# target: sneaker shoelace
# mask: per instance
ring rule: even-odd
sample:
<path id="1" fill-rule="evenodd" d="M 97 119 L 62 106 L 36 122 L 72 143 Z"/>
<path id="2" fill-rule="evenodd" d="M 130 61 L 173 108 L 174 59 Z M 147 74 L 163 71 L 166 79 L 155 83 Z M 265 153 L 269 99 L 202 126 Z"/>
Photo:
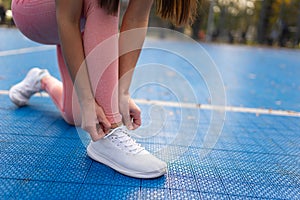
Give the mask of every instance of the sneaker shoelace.
<path id="1" fill-rule="evenodd" d="M 129 136 L 128 132 L 125 128 L 121 127 L 119 127 L 114 129 L 104 138 L 110 139 L 116 146 L 121 148 L 129 153 L 137 154 L 143 151 L 145 149 L 133 139 Z"/>

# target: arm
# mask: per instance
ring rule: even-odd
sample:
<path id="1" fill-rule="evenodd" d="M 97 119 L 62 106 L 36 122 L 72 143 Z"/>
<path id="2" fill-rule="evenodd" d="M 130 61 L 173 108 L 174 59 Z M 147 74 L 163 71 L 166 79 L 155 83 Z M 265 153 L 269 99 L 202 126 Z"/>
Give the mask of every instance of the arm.
<path id="1" fill-rule="evenodd" d="M 150 11 L 154 0 L 130 0 L 128 7 L 124 15 L 123 20 L 121 25 L 120 43 L 120 61 L 119 74 L 119 78 L 123 77 L 128 71 L 132 76 L 132 71 L 136 64 L 140 54 L 146 34 L 148 23 Z M 127 93 L 131 82 L 131 76 L 130 80 L 120 85 L 121 91 Z M 125 54 L 124 53 L 126 52 L 133 49 L 138 49 Z"/>
<path id="2" fill-rule="evenodd" d="M 76 79 L 75 88 L 76 92 L 79 97 L 80 105 L 83 106 L 87 102 L 91 101 L 94 98 L 91 90 L 87 72 L 86 68 L 84 65 L 84 53 L 80 29 L 80 20 L 82 5 L 83 0 L 79 0 L 75 1 L 71 0 L 56 0 L 56 12 L 58 27 L 59 34 L 63 53 L 65 61 L 69 71 L 71 78 L 74 83 Z M 78 73 L 79 69 L 82 74 L 78 77 Z M 80 70 L 81 64 L 82 68 Z"/>
<path id="3" fill-rule="evenodd" d="M 134 69 L 138 60 L 143 44 L 146 35 L 150 11 L 154 0 L 130 0 L 129 4 L 122 21 L 120 38 L 119 39 L 120 50 L 119 67 L 119 96 L 120 112 L 123 118 L 123 123 L 130 129 L 134 129 L 141 125 L 140 115 L 140 111 L 139 109 L 130 98 L 129 89 Z M 133 123 L 130 122 L 133 118 Z"/>
<path id="4" fill-rule="evenodd" d="M 84 52 L 80 28 L 80 19 L 82 11 L 83 0 L 56 0 L 56 14 L 60 39 L 63 53 L 65 61 L 71 77 L 73 81 L 76 93 L 78 97 L 82 113 L 82 127 L 91 134 L 91 137 L 95 140 L 99 139 L 99 135 L 97 132 L 96 126 L 101 120 L 98 121 L 96 111 L 103 117 L 104 114 L 102 108 L 100 112 L 99 111 L 99 106 L 95 102 L 94 96 L 92 92 L 86 65 L 84 61 Z M 104 123 L 105 128 L 108 123 Z"/>

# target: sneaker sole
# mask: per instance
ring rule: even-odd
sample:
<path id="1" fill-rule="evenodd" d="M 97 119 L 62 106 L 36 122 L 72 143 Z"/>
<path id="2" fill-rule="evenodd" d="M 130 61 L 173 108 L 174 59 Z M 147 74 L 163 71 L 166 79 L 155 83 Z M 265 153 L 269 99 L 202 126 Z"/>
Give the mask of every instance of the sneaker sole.
<path id="1" fill-rule="evenodd" d="M 122 174 L 135 178 L 141 178 L 148 179 L 160 177 L 166 173 L 166 169 L 161 169 L 160 171 L 148 172 L 142 172 L 144 173 L 134 171 L 130 171 L 117 163 L 102 155 L 99 155 L 99 153 L 96 153 L 91 145 L 88 145 L 87 149 L 87 153 L 89 157 L 96 161 L 108 166 Z"/>

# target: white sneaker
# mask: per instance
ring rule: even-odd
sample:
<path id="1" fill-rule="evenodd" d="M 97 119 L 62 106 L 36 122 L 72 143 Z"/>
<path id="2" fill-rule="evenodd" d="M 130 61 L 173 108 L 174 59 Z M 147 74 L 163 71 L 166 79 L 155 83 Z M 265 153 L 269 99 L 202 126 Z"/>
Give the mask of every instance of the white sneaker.
<path id="1" fill-rule="evenodd" d="M 100 162 L 125 175 L 137 178 L 155 178 L 161 176 L 166 173 L 167 168 L 167 164 L 157 158 L 151 154 L 146 150 L 139 144 L 128 135 L 126 127 L 119 127 L 111 131 L 111 133 L 104 138 L 99 140 L 95 142 L 91 141 L 87 148 L 87 152 L 89 156 L 96 161 Z"/>
<path id="2" fill-rule="evenodd" d="M 23 106 L 27 104 L 31 96 L 35 93 L 41 91 L 41 79 L 47 75 L 49 75 L 48 71 L 44 69 L 34 68 L 32 68 L 27 74 L 25 78 L 20 82 L 12 87 L 9 91 L 9 96 L 12 102 L 16 104 L 18 106 Z"/>

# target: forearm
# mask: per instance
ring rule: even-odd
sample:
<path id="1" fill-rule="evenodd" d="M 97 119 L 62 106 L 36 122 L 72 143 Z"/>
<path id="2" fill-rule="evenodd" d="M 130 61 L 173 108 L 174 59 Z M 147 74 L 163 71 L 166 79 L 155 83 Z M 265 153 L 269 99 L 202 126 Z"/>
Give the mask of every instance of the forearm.
<path id="1" fill-rule="evenodd" d="M 91 88 L 89 77 L 84 59 L 84 52 L 82 43 L 82 39 L 80 29 L 80 14 L 72 13 L 68 13 L 64 6 L 65 2 L 62 3 L 61 1 L 57 0 L 57 18 L 58 28 L 62 49 L 64 56 L 65 61 L 71 77 L 74 83 L 74 85 L 79 101 L 80 105 L 87 104 L 94 100 L 93 94 Z M 82 4 L 78 3 L 77 7 L 71 10 L 81 10 Z M 69 5 L 76 6 L 71 1 Z"/>
<path id="2" fill-rule="evenodd" d="M 154 0 L 130 0 L 127 10 L 124 15 L 122 23 L 120 32 L 121 32 L 119 40 L 119 48 L 120 52 L 119 65 L 119 80 L 120 78 L 119 87 L 119 92 L 123 94 L 127 94 L 130 86 L 134 68 L 135 68 L 137 62 L 144 42 L 147 30 L 150 11 Z"/>

